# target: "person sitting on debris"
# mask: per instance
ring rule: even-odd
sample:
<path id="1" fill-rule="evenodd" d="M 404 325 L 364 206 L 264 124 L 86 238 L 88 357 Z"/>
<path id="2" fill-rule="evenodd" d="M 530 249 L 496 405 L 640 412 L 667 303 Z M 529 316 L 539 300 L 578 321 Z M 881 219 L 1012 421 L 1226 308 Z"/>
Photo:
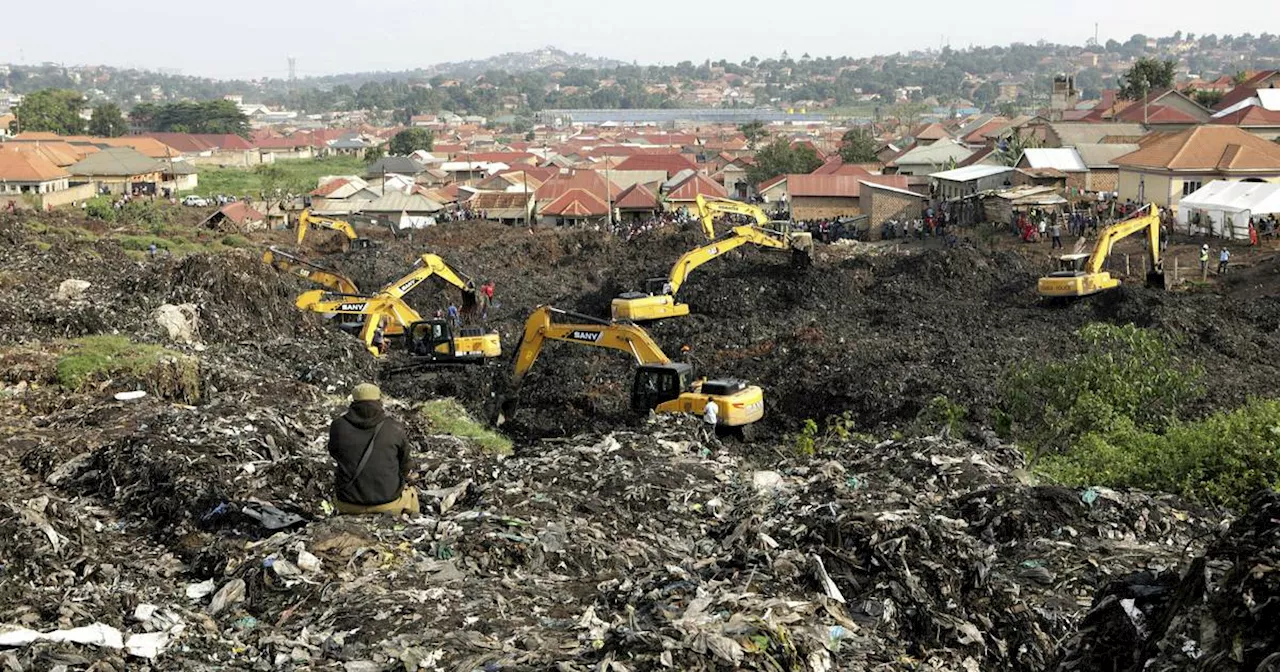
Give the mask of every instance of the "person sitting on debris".
<path id="1" fill-rule="evenodd" d="M 365 382 L 354 388 L 348 412 L 332 421 L 329 432 L 328 451 L 337 463 L 335 471 L 335 508 L 342 514 L 381 513 L 395 515 L 420 512 L 417 490 L 406 483 L 410 470 L 410 452 L 406 433 L 399 423 L 384 413 L 379 387 Z"/>

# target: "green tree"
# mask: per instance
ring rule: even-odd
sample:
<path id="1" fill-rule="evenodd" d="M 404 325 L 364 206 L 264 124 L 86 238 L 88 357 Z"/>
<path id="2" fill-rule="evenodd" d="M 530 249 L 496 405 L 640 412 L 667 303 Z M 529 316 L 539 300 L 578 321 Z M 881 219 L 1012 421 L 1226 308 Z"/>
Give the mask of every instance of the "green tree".
<path id="1" fill-rule="evenodd" d="M 1193 98 L 1200 105 L 1207 108 L 1212 108 L 1220 102 L 1224 96 L 1224 92 L 1219 90 L 1190 90 L 1185 93 Z"/>
<path id="2" fill-rule="evenodd" d="M 384 146 L 380 145 L 369 147 L 364 151 L 363 158 L 366 163 L 371 164 L 384 157 L 386 153 Z"/>
<path id="3" fill-rule="evenodd" d="M 396 134 L 389 142 L 389 153 L 398 156 L 406 156 L 418 150 L 432 151 L 434 144 L 434 135 L 430 130 L 421 128 L 410 128 Z"/>
<path id="4" fill-rule="evenodd" d="M 1138 59 L 1135 63 L 1120 79 L 1120 88 L 1119 95 L 1123 98 L 1129 100 L 1137 100 L 1143 98 L 1149 91 L 1171 88 L 1174 82 L 1176 60 L 1160 60 L 1146 57 Z"/>
<path id="5" fill-rule="evenodd" d="M 739 131 L 744 135 L 749 149 L 754 150 L 758 147 L 759 143 L 767 138 L 768 134 L 765 125 L 759 119 L 743 124 L 738 127 Z"/>
<path id="6" fill-rule="evenodd" d="M 198 102 L 186 101 L 159 105 L 148 103 L 138 105 L 130 113 L 130 119 L 138 126 L 148 131 L 197 133 L 204 134 L 231 134 L 247 136 L 249 128 L 248 119 L 233 102 L 226 100 L 214 100 Z"/>
<path id="7" fill-rule="evenodd" d="M 877 160 L 876 153 L 877 143 L 873 135 L 867 129 L 855 128 L 845 132 L 838 152 L 845 163 L 871 163 Z"/>
<path id="8" fill-rule="evenodd" d="M 88 128 L 89 135 L 101 137 L 118 137 L 126 134 L 128 130 L 128 124 L 124 118 L 119 106 L 115 103 L 107 102 L 94 106 Z"/>
<path id="9" fill-rule="evenodd" d="M 748 169 L 748 179 L 757 184 L 782 174 L 808 174 L 820 167 L 822 163 L 812 146 L 805 144 L 791 145 L 788 140 L 780 138 L 757 151 L 755 158 L 756 164 Z"/>
<path id="10" fill-rule="evenodd" d="M 21 131 L 31 131 L 50 132 L 60 135 L 77 135 L 84 133 L 84 121 L 80 116 L 80 112 L 85 106 L 85 99 L 76 91 L 61 89 L 44 89 L 26 95 L 21 103 L 15 108 L 16 126 Z"/>
<path id="11" fill-rule="evenodd" d="M 1007 166 L 1015 166 L 1020 159 L 1025 149 L 1040 147 L 1041 143 L 1039 138 L 1030 133 L 1024 135 L 1020 129 L 1015 129 L 1009 136 L 1000 140 L 997 145 L 996 155 L 1001 164 Z"/>

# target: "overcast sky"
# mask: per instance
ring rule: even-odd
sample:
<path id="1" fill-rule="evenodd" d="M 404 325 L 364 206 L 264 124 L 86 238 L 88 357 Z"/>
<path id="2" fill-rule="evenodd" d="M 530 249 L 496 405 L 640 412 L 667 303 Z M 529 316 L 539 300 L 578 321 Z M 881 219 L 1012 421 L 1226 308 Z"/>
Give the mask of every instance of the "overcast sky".
<path id="1" fill-rule="evenodd" d="M 296 56 L 299 76 L 375 70 L 398 70 L 548 46 L 645 64 L 777 56 L 785 49 L 792 54 L 863 56 L 937 46 L 945 39 L 955 48 L 1040 40 L 1082 45 L 1099 23 L 1099 38 L 1124 40 L 1136 32 L 1159 37 L 1175 32 L 1232 34 L 1280 31 L 1280 0 L 1233 1 L 1220 12 L 1200 0 L 1034 0 L 998 3 L 928 0 L 889 2 L 861 0 L 645 0 L 625 2 L 597 0 L 369 0 L 226 0 L 152 3 L 143 11 L 128 3 L 105 3 L 100 0 L 60 0 L 54 10 L 42 2 L 5 2 L 1 15 L 0 62 L 86 64 L 175 69 L 185 74 L 230 78 L 285 77 L 288 55 Z"/>

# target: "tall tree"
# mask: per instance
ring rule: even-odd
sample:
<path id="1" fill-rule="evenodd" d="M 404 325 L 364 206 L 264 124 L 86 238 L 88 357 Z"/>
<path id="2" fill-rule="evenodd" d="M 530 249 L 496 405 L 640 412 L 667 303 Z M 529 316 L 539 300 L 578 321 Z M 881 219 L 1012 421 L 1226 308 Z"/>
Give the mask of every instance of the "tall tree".
<path id="1" fill-rule="evenodd" d="M 996 150 L 996 155 L 1001 164 L 1007 166 L 1016 166 L 1025 149 L 1041 147 L 1041 143 L 1039 138 L 1032 133 L 1023 134 L 1022 129 L 1016 129 L 1007 137 L 999 140 Z"/>
<path id="2" fill-rule="evenodd" d="M 118 137 L 126 134 L 129 128 L 119 106 L 115 103 L 107 102 L 94 106 L 88 128 L 89 135 L 101 137 Z"/>
<path id="3" fill-rule="evenodd" d="M 1160 60 L 1152 58 L 1140 58 L 1134 64 L 1120 79 L 1121 86 L 1119 94 L 1123 98 L 1129 100 L 1138 100 L 1146 96 L 1150 91 L 1171 88 L 1174 82 L 1176 60 Z"/>
<path id="4" fill-rule="evenodd" d="M 130 119 L 139 126 L 149 131 L 166 132 L 180 132 L 206 134 L 232 134 L 247 136 L 249 128 L 248 119 L 233 102 L 226 100 L 214 100 L 198 102 L 187 101 L 160 105 L 144 103 L 137 106 L 130 112 Z"/>
<path id="5" fill-rule="evenodd" d="M 791 145 L 788 140 L 779 138 L 757 151 L 755 158 L 756 164 L 748 169 L 748 179 L 757 184 L 782 174 L 808 174 L 820 167 L 822 163 L 812 146 L 805 144 Z"/>
<path id="6" fill-rule="evenodd" d="M 31 131 L 50 132 L 60 135 L 77 135 L 84 132 L 84 121 L 79 115 L 85 104 L 85 99 L 76 91 L 61 89 L 45 89 L 26 95 L 21 103 L 15 108 L 16 126 L 21 131 Z"/>
<path id="7" fill-rule="evenodd" d="M 761 141 L 767 138 L 768 134 L 764 124 L 758 120 L 753 120 L 738 127 L 745 137 L 749 149 L 755 150 Z"/>
<path id="8" fill-rule="evenodd" d="M 838 152 L 845 163 L 871 163 L 877 160 L 876 154 L 877 144 L 876 139 L 867 129 L 859 128 L 853 128 L 845 132 Z"/>
<path id="9" fill-rule="evenodd" d="M 393 136 L 389 143 L 389 153 L 398 156 L 406 156 L 418 150 L 432 151 L 434 144 L 434 135 L 430 130 L 422 128 L 410 128 L 402 131 Z"/>

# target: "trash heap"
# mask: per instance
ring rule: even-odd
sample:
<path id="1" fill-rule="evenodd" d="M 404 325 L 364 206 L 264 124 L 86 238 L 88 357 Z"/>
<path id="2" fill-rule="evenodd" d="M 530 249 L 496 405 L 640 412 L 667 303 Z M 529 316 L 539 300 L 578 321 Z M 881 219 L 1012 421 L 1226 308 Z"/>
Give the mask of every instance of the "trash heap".
<path id="1" fill-rule="evenodd" d="M 1182 571 L 1142 572 L 1120 577 L 1100 591 L 1078 634 L 1067 643 L 1062 657 L 1052 669 L 1061 671 L 1106 669 L 1166 671 L 1192 669 L 1262 672 L 1280 667 L 1280 573 L 1280 492 L 1261 492 L 1252 500 L 1246 513 L 1234 522 Z"/>
<path id="2" fill-rule="evenodd" d="M 13 669 L 36 669 L 58 660 L 132 661 L 153 645 L 158 670 L 224 665 L 241 669 L 548 669 L 781 669 L 830 670 L 912 665 L 921 670 L 1042 670 L 1088 609 L 1094 591 L 1129 572 L 1176 570 L 1198 551 L 1213 523 L 1161 496 L 1027 485 L 1018 451 L 936 436 L 871 444 L 852 439 L 808 457 L 778 447 L 702 445 L 693 419 L 662 418 L 634 431 L 543 440 L 509 456 L 492 454 L 414 423 L 413 431 L 429 436 L 419 452 L 424 513 L 412 519 L 328 517 L 321 501 L 329 477 L 316 431 L 340 401 L 297 398 L 289 407 L 231 421 L 155 409 L 141 438 L 127 435 L 85 457 L 26 471 L 25 481 L 57 486 L 47 502 L 17 489 L 0 519 L 0 531 L 17 541 L 0 552 L 10 587 L 2 602 L 24 629 L 22 643 L 0 654 Z M 182 440 L 182 427 L 200 427 L 201 442 Z M 96 637 L 65 631 L 92 625 Z M 395 414 L 420 422 L 406 408 Z"/>

